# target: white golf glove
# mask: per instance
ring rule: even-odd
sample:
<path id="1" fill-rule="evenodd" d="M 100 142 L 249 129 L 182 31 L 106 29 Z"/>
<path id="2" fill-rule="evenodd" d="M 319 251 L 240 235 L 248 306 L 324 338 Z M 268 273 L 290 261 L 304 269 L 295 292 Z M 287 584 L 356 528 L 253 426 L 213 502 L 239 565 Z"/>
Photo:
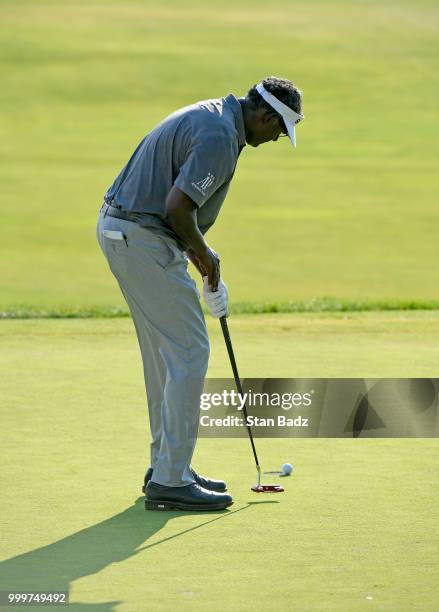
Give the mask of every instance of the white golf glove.
<path id="1" fill-rule="evenodd" d="M 208 276 L 203 276 L 203 294 L 204 300 L 210 311 L 213 317 L 218 318 L 228 315 L 228 292 L 225 283 L 220 279 L 218 286 L 218 290 L 215 292 L 211 291 L 208 281 Z"/>

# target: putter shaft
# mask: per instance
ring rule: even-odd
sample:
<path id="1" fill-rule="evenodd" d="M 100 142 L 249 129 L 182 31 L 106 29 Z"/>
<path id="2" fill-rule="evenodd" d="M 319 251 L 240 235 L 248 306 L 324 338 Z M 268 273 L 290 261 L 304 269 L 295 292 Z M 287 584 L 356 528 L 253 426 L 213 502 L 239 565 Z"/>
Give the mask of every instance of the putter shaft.
<path id="1" fill-rule="evenodd" d="M 220 320 L 221 325 L 226 345 L 234 376 L 236 387 L 241 398 L 244 396 L 242 387 L 239 376 L 231 340 L 226 318 L 224 315 Z M 245 402 L 242 407 L 245 419 L 245 422 L 250 440 L 258 474 L 258 485 L 260 485 L 261 475 L 261 471 L 250 425 L 248 423 L 248 414 Z"/>

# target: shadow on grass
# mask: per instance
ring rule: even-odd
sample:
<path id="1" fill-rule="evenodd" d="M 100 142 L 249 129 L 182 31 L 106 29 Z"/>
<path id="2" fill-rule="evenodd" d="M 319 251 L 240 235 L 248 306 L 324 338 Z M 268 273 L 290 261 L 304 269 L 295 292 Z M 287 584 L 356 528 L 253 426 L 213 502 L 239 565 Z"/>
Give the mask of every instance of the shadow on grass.
<path id="1" fill-rule="evenodd" d="M 163 528 L 171 519 L 191 515 L 205 519 L 207 514 L 198 512 L 144 512 L 144 497 L 139 497 L 134 504 L 122 512 L 102 522 L 87 528 L 51 544 L 6 560 L 0 563 L 0 591 L 69 591 L 71 583 L 81 578 L 99 572 L 112 563 L 121 562 L 137 554 L 175 538 L 242 511 L 255 504 L 276 502 L 251 502 L 237 510 L 226 510 L 216 513 L 216 518 L 205 520 L 198 525 L 152 543 L 138 548 Z M 68 610 L 93 610 L 105 612 L 113 611 L 123 601 L 109 601 L 100 603 L 71 603 Z M 39 606 L 40 610 L 48 606 Z"/>

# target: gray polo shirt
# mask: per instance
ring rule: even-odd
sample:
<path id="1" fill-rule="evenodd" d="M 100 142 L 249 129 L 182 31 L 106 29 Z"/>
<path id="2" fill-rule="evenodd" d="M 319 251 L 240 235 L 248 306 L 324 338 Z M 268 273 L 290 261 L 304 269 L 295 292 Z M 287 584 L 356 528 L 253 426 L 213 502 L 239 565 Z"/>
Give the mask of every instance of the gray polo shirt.
<path id="1" fill-rule="evenodd" d="M 238 100 L 232 93 L 223 98 L 201 101 L 178 110 L 166 118 L 144 137 L 123 169 L 105 195 L 105 201 L 129 211 L 140 224 L 172 236 L 183 249 L 184 245 L 166 221 L 166 198 L 174 184 L 190 197 L 197 206 L 197 224 L 203 234 L 213 225 L 226 196 L 240 152 L 245 145 L 245 131 L 242 109 Z"/>

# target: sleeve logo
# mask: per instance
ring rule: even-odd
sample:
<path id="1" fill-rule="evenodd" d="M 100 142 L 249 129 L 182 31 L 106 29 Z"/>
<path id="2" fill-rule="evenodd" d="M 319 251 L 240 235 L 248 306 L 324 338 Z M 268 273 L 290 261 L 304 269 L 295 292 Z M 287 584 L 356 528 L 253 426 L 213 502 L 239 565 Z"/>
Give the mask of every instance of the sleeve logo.
<path id="1" fill-rule="evenodd" d="M 191 185 L 205 196 L 206 195 L 206 191 L 214 182 L 216 177 L 211 173 L 209 172 L 205 178 L 197 182 L 192 182 Z"/>

